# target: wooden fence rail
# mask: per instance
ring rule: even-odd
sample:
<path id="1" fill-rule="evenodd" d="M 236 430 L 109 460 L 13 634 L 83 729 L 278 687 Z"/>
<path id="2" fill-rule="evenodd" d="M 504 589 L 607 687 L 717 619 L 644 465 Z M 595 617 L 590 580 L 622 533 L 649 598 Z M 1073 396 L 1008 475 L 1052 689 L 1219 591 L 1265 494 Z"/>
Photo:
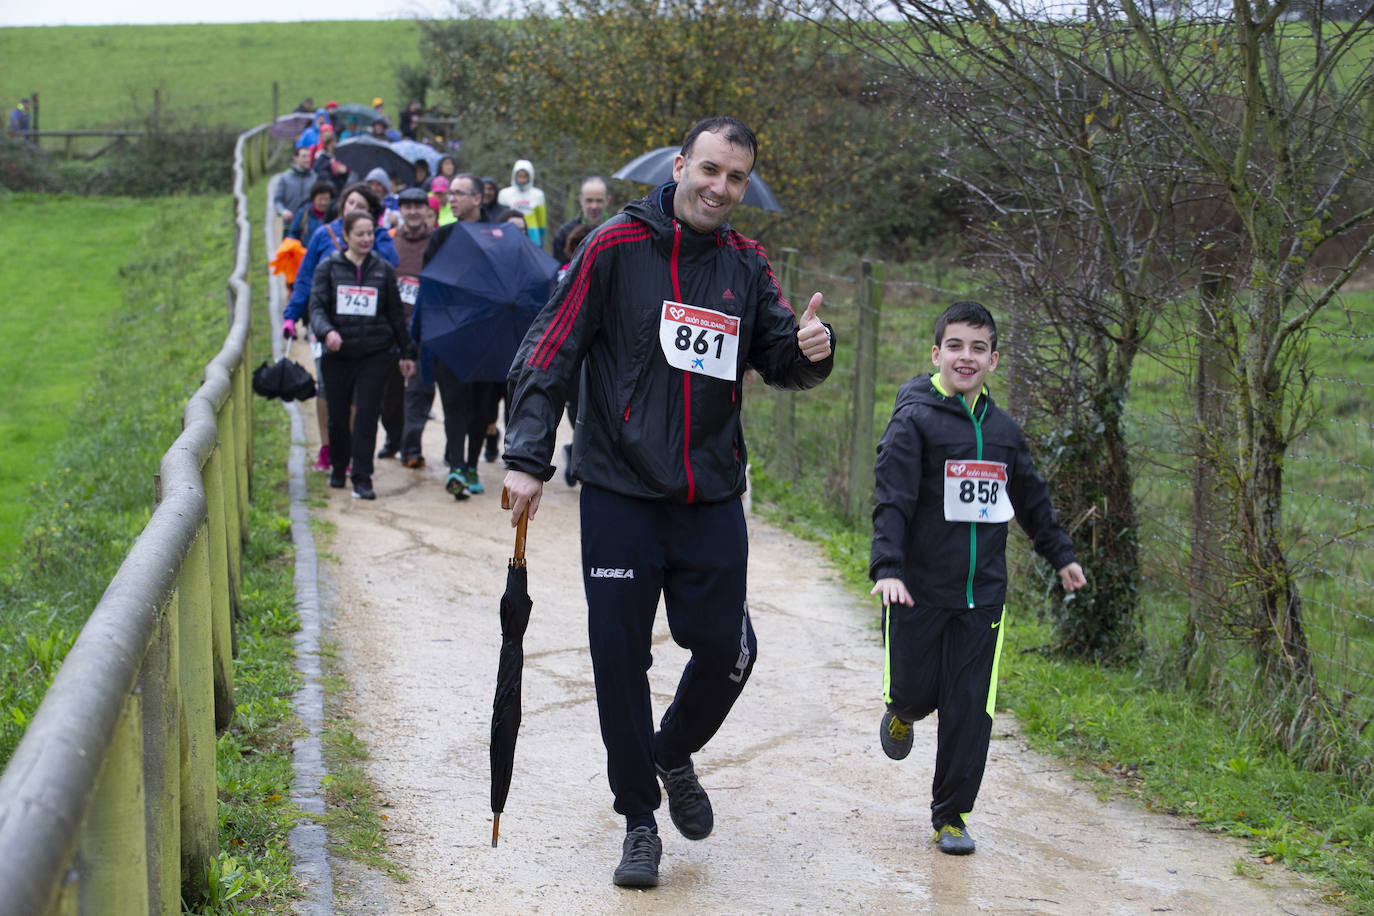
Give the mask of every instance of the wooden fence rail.
<path id="1" fill-rule="evenodd" d="M 229 282 L 232 321 L 223 347 L 205 368 L 205 381 L 185 407 L 183 432 L 163 457 L 156 481 L 157 507 L 70 650 L 0 780 L 0 907 L 5 913 L 122 916 L 182 913 L 182 900 L 204 899 L 209 864 L 218 852 L 216 731 L 227 727 L 234 711 L 233 616 L 241 580 L 241 549 L 248 511 L 251 416 L 249 333 L 251 302 L 245 275 L 249 262 L 249 229 L 244 188 L 266 170 L 266 124 L 240 135 L 235 150 L 236 264 Z"/>

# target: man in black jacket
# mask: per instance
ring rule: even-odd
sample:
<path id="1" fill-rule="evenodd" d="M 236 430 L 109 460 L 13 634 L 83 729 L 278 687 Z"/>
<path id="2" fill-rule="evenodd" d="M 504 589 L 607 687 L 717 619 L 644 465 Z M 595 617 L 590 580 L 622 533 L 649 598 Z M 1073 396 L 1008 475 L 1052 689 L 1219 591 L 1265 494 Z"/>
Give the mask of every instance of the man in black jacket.
<path id="1" fill-rule="evenodd" d="M 586 239 L 553 296 L 526 336 L 511 368 L 505 454 L 513 520 L 537 512 L 569 386 L 584 369 L 572 470 L 581 481 L 581 531 L 591 650 L 600 722 L 615 810 L 626 818 L 627 831 L 614 883 L 634 887 L 657 886 L 661 847 L 654 814 L 662 799 L 655 774 L 664 782 L 673 823 L 688 839 L 704 839 L 714 827 L 711 806 L 690 759 L 718 730 L 752 670 L 757 648 L 746 605 L 747 541 L 742 503 L 747 457 L 739 418 L 743 372 L 752 367 L 772 386 L 805 390 L 822 382 L 833 368 L 833 332 L 816 317 L 822 294 L 814 295 L 799 322 L 782 295 L 762 247 L 731 229 L 726 220 L 745 194 L 758 146 L 752 131 L 734 118 L 710 118 L 689 130 L 674 165 L 674 180 L 632 204 Z M 673 699 L 655 732 L 648 681 L 652 626 L 661 593 L 675 640 L 692 653 Z"/>

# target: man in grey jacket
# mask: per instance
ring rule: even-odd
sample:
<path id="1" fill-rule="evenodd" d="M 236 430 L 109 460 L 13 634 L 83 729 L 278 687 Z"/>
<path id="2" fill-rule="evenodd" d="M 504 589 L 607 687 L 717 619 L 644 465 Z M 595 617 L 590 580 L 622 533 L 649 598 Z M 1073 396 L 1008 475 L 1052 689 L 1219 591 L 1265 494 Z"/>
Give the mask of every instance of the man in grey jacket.
<path id="1" fill-rule="evenodd" d="M 316 178 L 311 168 L 311 148 L 303 146 L 295 149 L 292 156 L 291 167 L 278 177 L 274 199 L 274 207 L 282 222 L 283 229 L 289 226 L 297 210 L 308 202 L 310 189 Z"/>

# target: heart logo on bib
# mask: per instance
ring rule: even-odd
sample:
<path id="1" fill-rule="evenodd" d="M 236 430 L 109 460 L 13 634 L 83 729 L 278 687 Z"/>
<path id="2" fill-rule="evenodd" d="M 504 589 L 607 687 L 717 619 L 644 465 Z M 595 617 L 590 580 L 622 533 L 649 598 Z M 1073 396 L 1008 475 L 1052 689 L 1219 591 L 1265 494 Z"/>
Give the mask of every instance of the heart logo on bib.
<path id="1" fill-rule="evenodd" d="M 676 320 L 682 320 L 686 313 L 685 309 L 673 307 L 670 307 L 669 311 L 672 317 Z"/>
<path id="2" fill-rule="evenodd" d="M 953 464 L 948 468 L 952 474 L 960 476 L 963 475 L 966 469 L 966 465 L 962 464 Z"/>

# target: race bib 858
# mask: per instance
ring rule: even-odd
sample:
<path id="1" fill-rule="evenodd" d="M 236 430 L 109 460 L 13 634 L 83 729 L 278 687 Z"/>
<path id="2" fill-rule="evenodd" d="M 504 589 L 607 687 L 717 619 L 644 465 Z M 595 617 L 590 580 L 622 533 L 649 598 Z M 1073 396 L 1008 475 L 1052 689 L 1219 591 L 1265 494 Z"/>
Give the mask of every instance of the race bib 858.
<path id="1" fill-rule="evenodd" d="M 961 460 L 947 460 L 945 464 L 944 511 L 946 520 L 953 522 L 982 522 L 1001 523 L 1010 521 L 1014 516 L 1014 511 L 1006 485 L 1008 480 L 1006 465 L 1000 462 Z"/>

